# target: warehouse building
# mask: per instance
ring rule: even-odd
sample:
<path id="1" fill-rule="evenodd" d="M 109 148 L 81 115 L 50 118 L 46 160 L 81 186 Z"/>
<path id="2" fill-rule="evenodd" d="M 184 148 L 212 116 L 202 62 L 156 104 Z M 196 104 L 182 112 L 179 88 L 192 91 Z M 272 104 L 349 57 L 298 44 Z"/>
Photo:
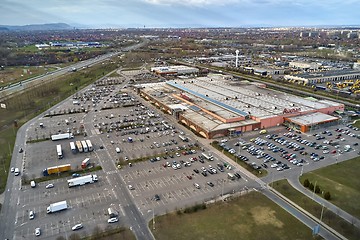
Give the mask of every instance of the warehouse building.
<path id="1" fill-rule="evenodd" d="M 155 74 L 164 76 L 165 75 L 183 75 L 192 74 L 196 74 L 200 71 L 199 70 L 198 68 L 190 67 L 182 65 L 178 65 L 174 66 L 156 67 L 151 68 L 151 72 L 154 72 Z"/>
<path id="2" fill-rule="evenodd" d="M 343 111 L 345 105 L 326 100 L 318 100 L 314 98 L 304 98 L 268 89 L 264 84 L 256 84 L 227 78 L 219 74 L 204 77 L 200 77 L 188 79 L 178 79 L 160 83 L 143 84 L 137 86 L 138 92 L 141 96 L 156 106 L 164 112 L 174 116 L 178 121 L 191 129 L 198 134 L 210 139 L 220 137 L 273 127 L 286 123 L 293 122 L 293 126 L 302 131 L 308 131 L 312 127 L 295 127 L 296 119 L 292 121 L 292 117 L 305 116 L 315 113 L 320 113 L 329 117 L 325 118 L 316 117 L 325 123 L 332 117 L 330 114 L 337 110 Z M 321 121 L 315 123 L 320 127 Z"/>
<path id="3" fill-rule="evenodd" d="M 328 82 L 334 82 L 348 80 L 360 79 L 360 71 L 358 70 L 350 69 L 352 70 L 340 70 L 330 71 L 311 73 L 306 73 L 294 75 L 286 75 L 283 77 L 287 80 L 292 80 L 295 82 L 303 84 L 312 84 Z"/>

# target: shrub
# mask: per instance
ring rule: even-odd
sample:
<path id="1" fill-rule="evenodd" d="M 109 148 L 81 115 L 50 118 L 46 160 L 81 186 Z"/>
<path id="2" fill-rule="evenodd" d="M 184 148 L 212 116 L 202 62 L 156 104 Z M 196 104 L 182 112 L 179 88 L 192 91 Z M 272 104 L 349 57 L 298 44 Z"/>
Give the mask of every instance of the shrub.
<path id="1" fill-rule="evenodd" d="M 330 200 L 331 198 L 330 192 L 327 191 L 324 195 L 324 197 L 326 200 Z"/>
<path id="2" fill-rule="evenodd" d="M 309 185 L 309 188 L 312 192 L 314 190 L 314 186 L 311 182 Z"/>
<path id="3" fill-rule="evenodd" d="M 309 188 L 310 183 L 308 179 L 305 179 L 303 185 L 305 188 Z"/>

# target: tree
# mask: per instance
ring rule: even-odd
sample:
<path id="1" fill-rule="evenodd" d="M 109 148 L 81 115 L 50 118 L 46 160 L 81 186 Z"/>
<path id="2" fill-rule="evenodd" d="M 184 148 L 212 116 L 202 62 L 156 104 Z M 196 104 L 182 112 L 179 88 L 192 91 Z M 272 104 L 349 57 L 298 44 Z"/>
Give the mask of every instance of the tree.
<path id="1" fill-rule="evenodd" d="M 320 187 L 317 185 L 316 185 L 315 189 L 315 193 L 320 193 L 321 191 Z"/>
<path id="2" fill-rule="evenodd" d="M 330 192 L 327 191 L 324 195 L 324 197 L 326 200 L 330 200 L 331 198 Z"/>
<path id="3" fill-rule="evenodd" d="M 312 192 L 314 190 L 314 186 L 311 182 L 309 185 L 309 188 Z"/>
<path id="4" fill-rule="evenodd" d="M 305 179 L 303 185 L 305 188 L 309 188 L 310 183 L 308 179 Z"/>

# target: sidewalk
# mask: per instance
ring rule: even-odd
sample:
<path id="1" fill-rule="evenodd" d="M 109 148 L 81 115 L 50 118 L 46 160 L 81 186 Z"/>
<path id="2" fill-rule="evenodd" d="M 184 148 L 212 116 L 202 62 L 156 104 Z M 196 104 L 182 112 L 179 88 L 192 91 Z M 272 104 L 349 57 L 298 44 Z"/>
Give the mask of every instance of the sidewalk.
<path id="1" fill-rule="evenodd" d="M 354 216 L 353 216 L 326 200 L 314 194 L 308 190 L 300 183 L 299 179 L 298 178 L 296 182 L 292 179 L 288 179 L 290 185 L 300 192 L 305 195 L 310 199 L 314 199 L 317 203 L 322 204 L 331 211 L 337 215 L 355 226 L 355 227 L 360 228 L 360 223 L 359 219 Z"/>

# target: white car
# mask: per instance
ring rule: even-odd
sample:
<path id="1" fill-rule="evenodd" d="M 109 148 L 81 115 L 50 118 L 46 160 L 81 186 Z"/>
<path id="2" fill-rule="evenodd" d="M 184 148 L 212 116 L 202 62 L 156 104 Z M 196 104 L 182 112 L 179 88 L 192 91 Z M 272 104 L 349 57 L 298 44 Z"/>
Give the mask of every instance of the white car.
<path id="1" fill-rule="evenodd" d="M 328 150 L 324 150 L 323 153 L 324 154 L 328 154 L 330 152 Z"/>
<path id="2" fill-rule="evenodd" d="M 33 211 L 31 211 L 33 210 L 29 211 L 29 218 L 30 220 L 34 219 L 35 215 Z"/>
<path id="3" fill-rule="evenodd" d="M 53 188 L 54 186 L 55 185 L 51 183 L 47 185 L 46 184 L 46 189 Z"/>
<path id="4" fill-rule="evenodd" d="M 113 218 L 108 219 L 108 223 L 113 223 L 118 222 L 118 218 L 117 217 L 113 217 Z"/>
<path id="5" fill-rule="evenodd" d="M 128 185 L 129 190 L 134 190 L 135 189 L 132 185 Z"/>
<path id="6" fill-rule="evenodd" d="M 15 170 L 15 168 L 13 167 L 11 167 L 11 172 L 12 174 Z"/>
<path id="7" fill-rule="evenodd" d="M 80 222 L 80 224 L 77 224 L 72 227 L 72 231 L 78 230 L 83 228 L 83 226 Z"/>
<path id="8" fill-rule="evenodd" d="M 115 149 L 117 153 L 120 153 L 121 151 L 119 147 L 115 147 L 117 148 Z"/>
<path id="9" fill-rule="evenodd" d="M 40 236 L 41 235 L 41 231 L 40 228 L 36 228 L 35 230 L 35 234 L 36 236 Z"/>

